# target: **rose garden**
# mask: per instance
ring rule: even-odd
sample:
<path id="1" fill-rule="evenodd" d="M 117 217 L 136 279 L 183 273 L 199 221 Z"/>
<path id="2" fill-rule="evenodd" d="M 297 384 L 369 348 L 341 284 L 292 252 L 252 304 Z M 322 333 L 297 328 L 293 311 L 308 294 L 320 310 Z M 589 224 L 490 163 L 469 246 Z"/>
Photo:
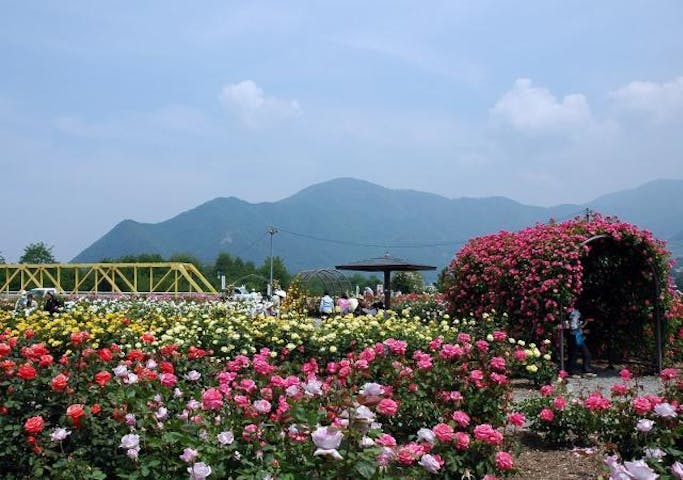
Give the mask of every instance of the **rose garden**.
<path id="1" fill-rule="evenodd" d="M 441 294 L 406 296 L 389 311 L 359 316 L 310 317 L 301 308 L 305 294 L 297 283 L 291 285 L 279 316 L 250 315 L 247 303 L 203 299 L 70 299 L 55 316 L 38 310 L 26 316 L 14 313 L 9 306 L 0 313 L 0 471 L 6 479 L 298 479 L 393 478 L 496 479 L 515 474 L 522 432 L 556 448 L 589 447 L 603 460 L 603 478 L 628 479 L 683 478 L 683 372 L 683 303 L 670 286 L 669 257 L 663 245 L 642 230 L 618 220 L 598 217 L 590 221 L 572 220 L 474 239 L 455 255 L 446 276 L 447 290 Z M 570 391 L 565 372 L 560 370 L 559 327 L 569 309 L 578 306 L 595 318 L 588 340 L 595 356 L 617 367 L 612 388 L 582 393 Z M 648 373 L 658 377 L 657 393 L 642 391 L 639 375 Z M 514 395 L 520 382 L 535 388 L 524 400 Z"/>

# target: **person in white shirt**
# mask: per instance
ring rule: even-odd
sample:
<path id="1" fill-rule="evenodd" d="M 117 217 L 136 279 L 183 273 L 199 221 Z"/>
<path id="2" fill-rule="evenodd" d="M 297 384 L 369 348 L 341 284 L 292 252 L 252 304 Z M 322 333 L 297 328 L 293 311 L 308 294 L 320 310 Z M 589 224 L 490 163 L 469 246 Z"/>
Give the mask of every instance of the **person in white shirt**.
<path id="1" fill-rule="evenodd" d="M 334 302 L 329 293 L 330 292 L 325 291 L 323 296 L 320 301 L 319 310 L 322 315 L 329 315 L 333 314 L 334 310 Z"/>
<path id="2" fill-rule="evenodd" d="M 577 361 L 579 352 L 581 353 L 583 362 L 582 369 L 584 375 L 594 377 L 595 373 L 592 368 L 591 363 L 591 355 L 585 341 L 585 337 L 583 329 L 584 323 L 581 319 L 581 314 L 579 310 L 575 308 L 569 314 L 568 356 L 568 363 L 567 370 L 570 375 L 579 375 L 579 371 Z"/>

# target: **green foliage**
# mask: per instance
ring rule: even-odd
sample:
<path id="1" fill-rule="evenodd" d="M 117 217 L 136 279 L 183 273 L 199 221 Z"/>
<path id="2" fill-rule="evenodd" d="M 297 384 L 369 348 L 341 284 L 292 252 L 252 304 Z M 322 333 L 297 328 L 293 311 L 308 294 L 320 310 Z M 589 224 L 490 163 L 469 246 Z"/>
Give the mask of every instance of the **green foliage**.
<path id="1" fill-rule="evenodd" d="M 540 397 L 534 397 L 524 401 L 522 407 L 529 429 L 542 437 L 549 445 L 565 445 L 596 446 L 606 453 L 615 454 L 623 460 L 643 458 L 659 473 L 666 473 L 672 463 L 683 459 L 680 447 L 683 436 L 683 426 L 675 411 L 676 399 L 680 398 L 680 372 L 675 369 L 665 369 L 660 373 L 661 387 L 656 395 L 643 395 L 637 379 L 631 379 L 630 371 L 622 370 L 621 374 L 623 383 L 615 384 L 611 389 L 611 396 L 605 397 L 599 390 L 584 396 L 583 392 L 575 396 L 564 381 L 542 387 Z M 646 454 L 653 449 L 660 449 L 666 454 L 661 462 Z"/>
<path id="2" fill-rule="evenodd" d="M 273 274 L 274 284 L 276 279 L 281 288 L 287 288 L 291 280 L 291 276 L 286 267 L 282 258 L 276 255 L 273 259 Z M 266 257 L 262 265 L 258 268 L 256 273 L 266 278 L 270 278 L 270 257 Z"/>
<path id="3" fill-rule="evenodd" d="M 419 272 L 397 272 L 393 274 L 391 282 L 391 287 L 394 292 L 411 293 L 422 293 L 424 290 L 424 280 L 422 276 Z"/>
<path id="4" fill-rule="evenodd" d="M 440 270 L 436 281 L 436 285 L 437 291 L 442 293 L 447 291 L 450 286 L 452 281 L 453 281 L 452 277 L 449 272 L 449 267 L 447 266 Z"/>
<path id="5" fill-rule="evenodd" d="M 6 262 L 5 258 L 0 251 L 0 264 L 5 264 Z"/>
<path id="6" fill-rule="evenodd" d="M 250 290 L 260 291 L 264 292 L 270 277 L 270 257 L 267 257 L 261 265 L 257 268 L 253 262 L 244 260 L 226 252 L 221 252 L 216 259 L 210 273 L 207 277 L 218 279 L 220 275 L 225 276 L 226 280 L 229 285 L 239 286 L 244 285 Z M 273 282 L 281 288 L 287 288 L 291 280 L 292 276 L 288 271 L 281 257 L 275 256 L 273 259 Z"/>
<path id="7" fill-rule="evenodd" d="M 42 242 L 31 243 L 24 248 L 24 254 L 19 258 L 19 263 L 37 264 L 52 263 L 57 263 L 54 257 L 52 251 L 54 247 L 48 245 L 41 241 Z"/>
<path id="8" fill-rule="evenodd" d="M 374 290 L 377 285 L 382 283 L 382 280 L 375 275 L 368 276 L 360 273 L 356 273 L 352 275 L 347 275 L 347 278 L 352 288 L 358 286 L 361 293 L 362 293 L 365 287 L 369 287 Z"/>

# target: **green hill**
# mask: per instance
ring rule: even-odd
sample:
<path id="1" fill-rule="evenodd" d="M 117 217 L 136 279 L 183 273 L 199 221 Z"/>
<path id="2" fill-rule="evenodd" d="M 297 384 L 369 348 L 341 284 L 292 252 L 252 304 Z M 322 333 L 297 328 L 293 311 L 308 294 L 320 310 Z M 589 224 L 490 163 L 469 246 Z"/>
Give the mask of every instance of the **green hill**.
<path id="1" fill-rule="evenodd" d="M 177 253 L 190 253 L 207 262 L 213 262 L 218 253 L 223 251 L 260 264 L 270 251 L 267 229 L 272 224 L 280 230 L 274 237 L 274 254 L 282 257 L 291 271 L 328 266 L 381 255 L 388 251 L 393 255 L 440 267 L 445 266 L 459 248 L 472 237 L 504 230 L 514 230 L 553 218 L 563 220 L 582 213 L 589 208 L 633 222 L 664 239 L 670 239 L 683 230 L 683 180 L 665 180 L 652 182 L 632 190 L 606 195 L 584 205 L 564 205 L 548 208 L 524 205 L 503 197 L 449 199 L 438 195 L 410 190 L 392 190 L 365 181 L 349 178 L 340 178 L 311 186 L 281 201 L 252 204 L 233 197 L 214 199 L 163 222 L 148 225 L 126 219 L 78 255 L 73 261 L 86 262 L 144 253 L 156 253 L 167 256 Z"/>

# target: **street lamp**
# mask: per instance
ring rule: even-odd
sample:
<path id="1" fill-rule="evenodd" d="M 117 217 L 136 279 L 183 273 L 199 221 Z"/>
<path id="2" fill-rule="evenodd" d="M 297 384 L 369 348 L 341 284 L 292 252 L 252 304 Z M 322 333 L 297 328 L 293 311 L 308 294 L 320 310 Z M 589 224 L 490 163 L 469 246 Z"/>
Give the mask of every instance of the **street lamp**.
<path id="1" fill-rule="evenodd" d="M 274 226 L 270 226 L 267 231 L 270 236 L 270 271 L 269 282 L 267 292 L 268 297 L 272 297 L 273 287 L 273 236 L 279 232 Z"/>

